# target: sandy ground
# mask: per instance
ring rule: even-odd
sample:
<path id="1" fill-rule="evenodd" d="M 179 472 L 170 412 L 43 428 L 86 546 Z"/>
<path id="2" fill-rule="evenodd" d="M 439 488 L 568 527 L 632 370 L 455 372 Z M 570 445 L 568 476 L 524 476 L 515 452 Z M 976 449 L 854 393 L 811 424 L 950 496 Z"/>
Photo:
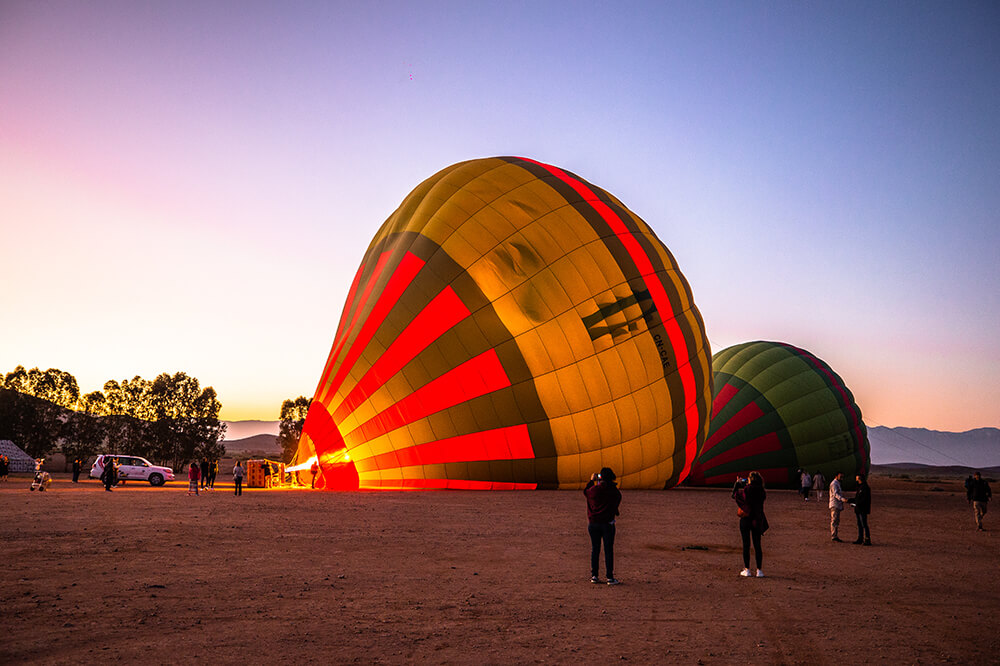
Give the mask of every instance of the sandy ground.
<path id="1" fill-rule="evenodd" d="M 229 485 L 190 498 L 181 482 L 157 489 L 141 484 L 105 493 L 95 480 L 75 485 L 59 474 L 48 493 L 29 492 L 26 476 L 0 484 L 0 627 L 0 663 L 166 662 L 281 663 L 573 663 L 585 661 L 646 663 L 999 663 L 1000 654 L 1000 506 L 987 515 L 987 532 L 977 533 L 959 481 L 931 483 L 874 478 L 873 548 L 829 541 L 827 503 L 803 502 L 792 491 L 770 491 L 766 507 L 772 529 L 764 537 L 766 579 L 743 579 L 734 505 L 725 490 L 625 491 L 616 544 L 618 587 L 590 584 L 584 501 L 579 492 L 479 492 L 337 493 L 250 490 L 235 498 Z M 855 538 L 853 514 L 845 512 L 842 537 Z"/>

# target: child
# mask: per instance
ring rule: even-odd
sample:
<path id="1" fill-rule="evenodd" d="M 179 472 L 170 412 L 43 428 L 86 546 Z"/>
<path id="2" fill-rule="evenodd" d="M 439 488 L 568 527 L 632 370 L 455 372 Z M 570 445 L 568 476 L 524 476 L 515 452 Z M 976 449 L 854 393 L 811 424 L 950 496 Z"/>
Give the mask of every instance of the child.
<path id="1" fill-rule="evenodd" d="M 199 492 L 200 470 L 197 463 L 192 462 L 190 466 L 188 475 L 189 477 L 189 489 L 188 494 L 189 496 L 193 493 L 198 496 Z"/>

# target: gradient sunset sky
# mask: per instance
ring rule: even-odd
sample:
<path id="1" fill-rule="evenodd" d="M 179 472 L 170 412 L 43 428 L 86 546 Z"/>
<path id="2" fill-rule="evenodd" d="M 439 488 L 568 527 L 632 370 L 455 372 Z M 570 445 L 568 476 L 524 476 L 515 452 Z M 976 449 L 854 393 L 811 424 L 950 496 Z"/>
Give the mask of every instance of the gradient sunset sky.
<path id="1" fill-rule="evenodd" d="M 2 0 L 0 9 L 0 373 L 21 365 L 70 371 L 86 393 L 107 381 L 183 370 L 218 390 L 225 419 L 276 419 L 282 399 L 313 393 L 329 352 L 348 288 L 373 234 L 412 188 L 445 166 L 476 157 L 519 155 L 558 165 L 613 193 L 655 229 L 690 282 L 714 351 L 758 338 L 794 343 L 827 361 L 853 391 L 868 424 L 958 430 L 1000 425 L 1000 8 L 996 2 L 187 2 Z"/>

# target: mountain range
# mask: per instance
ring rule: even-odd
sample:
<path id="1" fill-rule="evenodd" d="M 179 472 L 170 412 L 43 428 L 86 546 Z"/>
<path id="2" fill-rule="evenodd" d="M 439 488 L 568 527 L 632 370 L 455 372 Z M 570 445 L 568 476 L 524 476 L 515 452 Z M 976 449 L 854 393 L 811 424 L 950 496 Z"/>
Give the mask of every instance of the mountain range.
<path id="1" fill-rule="evenodd" d="M 871 446 L 872 464 L 915 463 L 933 466 L 1000 467 L 1000 428 L 981 428 L 959 433 L 938 431 L 919 428 L 877 426 L 868 428 L 868 435 Z"/>
<path id="2" fill-rule="evenodd" d="M 1000 467 L 1000 428 L 981 428 L 959 433 L 938 431 L 919 428 L 875 426 L 868 428 L 872 463 L 878 465 L 909 463 L 932 466 Z M 248 450 L 277 451 L 278 447 L 272 440 L 279 432 L 280 421 L 226 421 L 228 426 L 225 444 L 231 451 Z"/>

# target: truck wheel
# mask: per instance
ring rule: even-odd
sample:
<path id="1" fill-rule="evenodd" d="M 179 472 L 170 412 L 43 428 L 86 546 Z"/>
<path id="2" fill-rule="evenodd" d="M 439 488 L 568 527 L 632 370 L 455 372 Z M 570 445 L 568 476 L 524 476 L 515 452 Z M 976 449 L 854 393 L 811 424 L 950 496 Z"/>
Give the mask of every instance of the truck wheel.
<path id="1" fill-rule="evenodd" d="M 162 475 L 153 473 L 155 474 L 150 475 L 149 480 L 150 485 L 156 487 L 164 485 L 164 478 Z"/>

